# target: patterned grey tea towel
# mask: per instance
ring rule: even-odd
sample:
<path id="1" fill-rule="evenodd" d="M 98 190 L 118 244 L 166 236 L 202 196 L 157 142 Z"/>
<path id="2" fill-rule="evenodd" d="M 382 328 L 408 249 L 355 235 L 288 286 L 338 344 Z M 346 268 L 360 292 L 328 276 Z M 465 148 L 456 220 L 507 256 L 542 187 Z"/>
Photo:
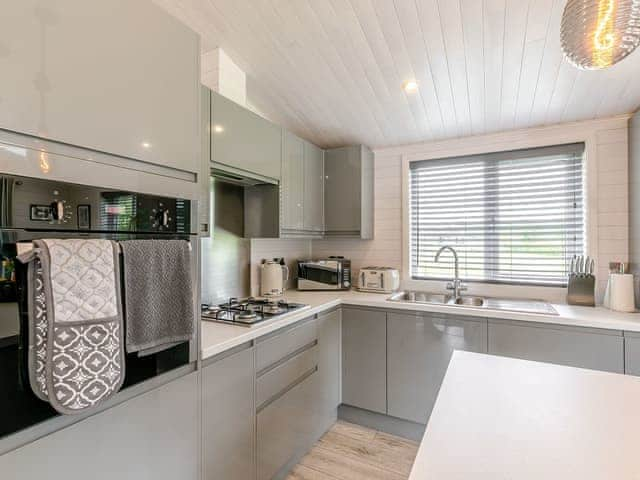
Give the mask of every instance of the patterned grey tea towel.
<path id="1" fill-rule="evenodd" d="M 84 239 L 48 240 L 34 241 L 34 252 L 18 257 L 23 261 L 29 261 L 29 314 L 30 318 L 29 373 L 32 387 L 37 396 L 47 399 L 57 411 L 67 414 L 80 413 L 101 403 L 119 390 L 124 380 L 124 349 L 118 251 L 115 243 L 108 240 L 90 240 Z"/>
<path id="2" fill-rule="evenodd" d="M 120 242 L 123 254 L 123 265 L 125 290 L 126 342 L 127 353 L 136 352 L 141 356 L 163 350 L 181 342 L 189 341 L 193 335 L 194 314 L 191 263 L 191 253 L 188 242 L 183 240 L 129 240 Z"/>

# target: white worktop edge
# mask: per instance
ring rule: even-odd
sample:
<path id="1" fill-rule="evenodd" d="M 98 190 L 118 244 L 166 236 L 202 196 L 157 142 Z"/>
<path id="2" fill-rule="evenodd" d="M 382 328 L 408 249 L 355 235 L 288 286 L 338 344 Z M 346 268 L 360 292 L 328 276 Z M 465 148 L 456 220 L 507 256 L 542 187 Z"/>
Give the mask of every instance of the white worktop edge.
<path id="1" fill-rule="evenodd" d="M 584 327 L 633 332 L 640 332 L 640 314 L 614 312 L 602 307 L 584 307 L 556 304 L 552 305 L 560 315 L 553 315 L 491 310 L 479 308 L 392 302 L 387 300 L 389 294 L 376 294 L 353 291 L 345 292 L 308 292 L 288 291 L 286 297 L 290 301 L 309 304 L 307 308 L 284 315 L 275 320 L 263 322 L 251 327 L 236 326 L 202 321 L 202 345 L 201 349 L 202 359 L 206 359 L 284 327 L 288 326 L 317 313 L 340 306 L 352 306 L 380 308 L 404 311 L 420 311 L 479 317 L 494 319 L 501 319 L 580 327 Z"/>

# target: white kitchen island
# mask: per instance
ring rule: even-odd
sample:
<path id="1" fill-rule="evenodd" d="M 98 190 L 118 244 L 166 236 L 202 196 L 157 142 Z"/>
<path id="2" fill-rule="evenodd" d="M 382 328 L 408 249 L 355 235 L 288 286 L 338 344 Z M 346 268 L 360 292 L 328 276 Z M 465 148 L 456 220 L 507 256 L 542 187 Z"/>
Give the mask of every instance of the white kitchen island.
<path id="1" fill-rule="evenodd" d="M 410 476 L 410 480 L 436 479 L 441 480 L 466 479 L 509 480 L 572 479 L 640 479 L 640 378 L 596 371 L 466 352 L 454 352 Z"/>

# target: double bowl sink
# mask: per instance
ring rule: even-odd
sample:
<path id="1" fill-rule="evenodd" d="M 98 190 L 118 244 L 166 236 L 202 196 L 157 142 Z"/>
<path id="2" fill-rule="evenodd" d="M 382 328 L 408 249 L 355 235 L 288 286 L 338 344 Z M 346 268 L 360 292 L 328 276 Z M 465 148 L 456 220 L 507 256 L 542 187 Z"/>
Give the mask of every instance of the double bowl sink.
<path id="1" fill-rule="evenodd" d="M 419 291 L 399 291 L 387 299 L 390 301 L 404 303 L 425 304 L 449 306 L 467 307 L 518 312 L 551 315 L 558 315 L 557 311 L 549 304 L 543 301 L 535 300 L 506 299 L 489 297 L 475 296 L 462 296 L 454 297 L 454 295 Z"/>

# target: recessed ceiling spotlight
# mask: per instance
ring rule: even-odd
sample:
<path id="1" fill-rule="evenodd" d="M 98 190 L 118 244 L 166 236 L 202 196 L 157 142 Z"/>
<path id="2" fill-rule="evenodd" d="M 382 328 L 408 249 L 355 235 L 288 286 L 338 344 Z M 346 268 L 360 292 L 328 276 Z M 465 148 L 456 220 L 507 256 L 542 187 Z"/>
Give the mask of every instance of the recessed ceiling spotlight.
<path id="1" fill-rule="evenodd" d="M 220 133 L 224 132 L 224 127 L 221 125 L 214 125 L 214 132 L 216 133 Z"/>
<path id="2" fill-rule="evenodd" d="M 147 149 L 151 147 L 151 144 L 148 142 L 144 142 L 140 145 L 142 145 L 142 147 Z"/>
<path id="3" fill-rule="evenodd" d="M 403 83 L 403 89 L 408 93 L 412 93 L 418 90 L 418 83 L 414 80 L 408 80 Z"/>

